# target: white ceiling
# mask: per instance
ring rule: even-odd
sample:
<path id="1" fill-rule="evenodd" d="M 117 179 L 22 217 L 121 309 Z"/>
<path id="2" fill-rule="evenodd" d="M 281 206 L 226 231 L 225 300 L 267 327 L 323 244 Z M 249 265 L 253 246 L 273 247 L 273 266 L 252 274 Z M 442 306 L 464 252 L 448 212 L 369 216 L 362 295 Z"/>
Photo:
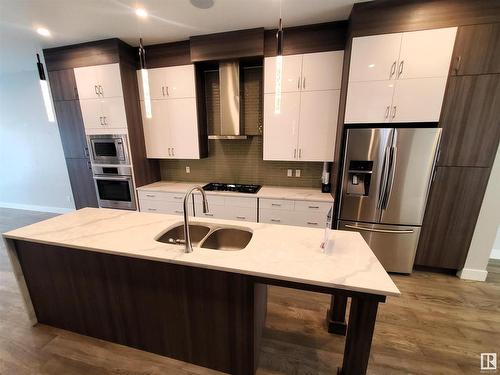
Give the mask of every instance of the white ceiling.
<path id="1" fill-rule="evenodd" d="M 189 36 L 256 27 L 276 28 L 280 12 L 280 0 L 213 0 L 213 6 L 208 9 L 200 9 L 192 5 L 190 0 L 143 0 L 139 2 L 128 0 L 0 0 L 0 73 L 33 69 L 34 54 L 43 48 L 59 46 L 81 42 L 116 37 L 136 46 L 141 35 L 146 45 L 187 39 Z M 347 19 L 355 0 L 281 0 L 283 27 Z M 144 7 L 150 15 L 145 19 L 139 19 L 134 12 L 135 7 Z M 51 37 L 42 37 L 33 30 L 38 27 L 45 27 L 51 31 Z M 210 2 L 210 0 L 192 0 L 196 2 Z"/>

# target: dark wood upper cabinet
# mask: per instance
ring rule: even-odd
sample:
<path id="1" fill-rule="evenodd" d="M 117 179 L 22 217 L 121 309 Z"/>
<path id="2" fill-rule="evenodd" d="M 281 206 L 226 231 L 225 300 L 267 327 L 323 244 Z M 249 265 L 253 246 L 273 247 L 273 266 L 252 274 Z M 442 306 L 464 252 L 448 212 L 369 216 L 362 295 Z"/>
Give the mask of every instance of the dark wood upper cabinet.
<path id="1" fill-rule="evenodd" d="M 55 110 L 64 153 L 66 158 L 88 158 L 88 150 L 81 111 L 79 101 L 75 100 L 70 101 L 54 101 Z"/>
<path id="2" fill-rule="evenodd" d="M 90 161 L 87 159 L 73 159 L 67 158 L 66 161 L 70 182 L 72 189 L 75 206 L 78 209 L 86 207 L 98 207 L 96 191 Z"/>
<path id="3" fill-rule="evenodd" d="M 451 71 L 451 75 L 464 75 L 485 74 L 500 73 L 500 23 L 494 23 L 490 24 L 484 24 L 465 26 L 459 28 L 455 45 L 454 54 Z"/>
<path id="4" fill-rule="evenodd" d="M 417 265 L 458 270 L 463 267 L 471 241 L 490 173 L 491 168 L 447 167 L 438 167 L 427 205 L 419 241 L 415 263 Z"/>
<path id="5" fill-rule="evenodd" d="M 48 74 L 49 82 L 53 100 L 55 101 L 70 100 L 74 100 L 78 99 L 78 93 L 73 69 L 63 69 L 65 70 L 49 71 Z"/>
<path id="6" fill-rule="evenodd" d="M 450 77 L 440 121 L 440 125 L 443 129 L 440 155 L 438 161 L 439 166 L 462 166 L 491 167 L 495 157 L 500 138 L 500 75 L 494 75 L 482 75 Z"/>

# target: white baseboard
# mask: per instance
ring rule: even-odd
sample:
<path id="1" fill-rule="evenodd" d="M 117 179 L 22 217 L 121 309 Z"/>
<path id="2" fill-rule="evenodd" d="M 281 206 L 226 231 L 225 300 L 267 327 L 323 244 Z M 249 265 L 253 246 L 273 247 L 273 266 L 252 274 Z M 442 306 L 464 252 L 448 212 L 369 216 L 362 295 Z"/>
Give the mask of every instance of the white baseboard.
<path id="1" fill-rule="evenodd" d="M 31 205 L 15 203 L 1 202 L 0 203 L 0 207 L 7 208 L 35 211 L 55 213 L 66 213 L 76 210 L 73 208 L 69 208 L 57 207 L 47 206 Z"/>
<path id="2" fill-rule="evenodd" d="M 500 249 L 496 249 L 494 248 L 491 253 L 490 255 L 490 259 L 500 259 Z"/>
<path id="3" fill-rule="evenodd" d="M 481 281 L 485 281 L 487 277 L 488 273 L 486 270 L 468 269 L 463 269 L 457 272 L 457 276 L 461 279 L 468 280 Z"/>

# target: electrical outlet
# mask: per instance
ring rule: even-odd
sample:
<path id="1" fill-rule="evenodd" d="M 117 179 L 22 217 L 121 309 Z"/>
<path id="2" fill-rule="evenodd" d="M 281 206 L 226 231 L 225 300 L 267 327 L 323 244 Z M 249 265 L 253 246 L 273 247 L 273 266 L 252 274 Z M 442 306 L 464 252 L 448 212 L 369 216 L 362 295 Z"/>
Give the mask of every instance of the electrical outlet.
<path id="1" fill-rule="evenodd" d="M 293 173 L 292 169 L 288 169 L 287 172 L 287 177 L 293 177 Z"/>
<path id="2" fill-rule="evenodd" d="M 295 177 L 300 177 L 301 175 L 301 171 L 300 169 L 296 169 L 295 172 Z"/>
<path id="3" fill-rule="evenodd" d="M 185 168 L 186 173 L 189 174 L 190 172 L 190 168 L 191 167 L 187 166 Z"/>

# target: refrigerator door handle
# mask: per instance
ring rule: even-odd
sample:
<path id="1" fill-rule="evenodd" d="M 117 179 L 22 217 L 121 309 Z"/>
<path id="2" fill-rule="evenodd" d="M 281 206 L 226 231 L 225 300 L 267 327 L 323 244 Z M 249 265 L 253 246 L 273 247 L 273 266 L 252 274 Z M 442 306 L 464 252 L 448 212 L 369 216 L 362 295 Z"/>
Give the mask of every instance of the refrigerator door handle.
<path id="1" fill-rule="evenodd" d="M 389 202 L 393 187 L 394 183 L 395 175 L 395 170 L 397 159 L 397 148 L 396 146 L 392 146 L 390 150 L 389 166 L 388 171 L 389 169 L 388 176 L 388 182 L 386 188 L 385 196 L 382 205 L 382 209 L 386 209 Z"/>
<path id="2" fill-rule="evenodd" d="M 396 230 L 378 229 L 365 227 L 347 224 L 345 224 L 345 227 L 352 229 L 364 231 L 394 234 L 409 234 L 414 232 L 414 230 L 413 229 L 403 230 Z"/>
<path id="3" fill-rule="evenodd" d="M 379 185 L 380 187 L 379 195 L 377 204 L 377 208 L 381 209 L 382 207 L 383 209 L 383 204 L 387 186 L 388 176 L 389 152 L 389 146 L 385 151 L 383 164 L 382 167 L 382 171 Z"/>

